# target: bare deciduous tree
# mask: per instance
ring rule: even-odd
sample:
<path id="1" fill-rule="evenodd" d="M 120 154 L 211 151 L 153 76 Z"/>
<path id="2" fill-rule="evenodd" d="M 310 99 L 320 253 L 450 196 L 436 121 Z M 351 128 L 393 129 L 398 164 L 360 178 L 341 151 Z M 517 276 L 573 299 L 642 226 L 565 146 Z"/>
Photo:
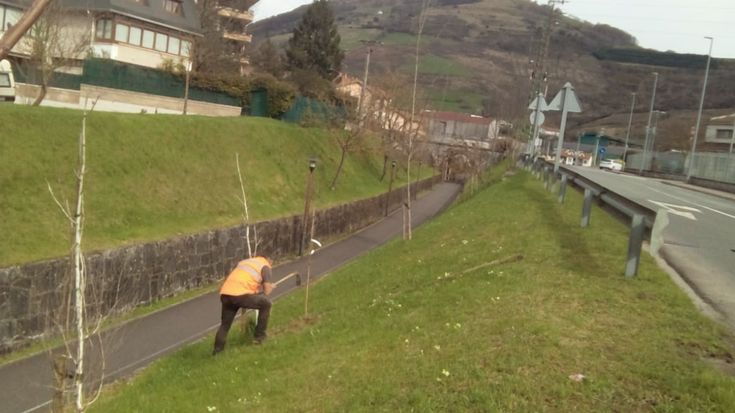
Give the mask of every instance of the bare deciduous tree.
<path id="1" fill-rule="evenodd" d="M 28 31 L 25 37 L 19 44 L 20 52 L 28 55 L 28 77 L 39 84 L 41 88 L 33 104 L 35 106 L 40 105 L 48 92 L 48 88 L 59 70 L 70 67 L 73 63 L 84 58 L 90 50 L 90 43 L 93 22 L 89 17 L 87 24 L 81 28 L 78 24 L 72 24 L 71 20 L 80 18 L 80 14 L 69 11 L 54 1 L 46 9 L 37 21 Z"/>

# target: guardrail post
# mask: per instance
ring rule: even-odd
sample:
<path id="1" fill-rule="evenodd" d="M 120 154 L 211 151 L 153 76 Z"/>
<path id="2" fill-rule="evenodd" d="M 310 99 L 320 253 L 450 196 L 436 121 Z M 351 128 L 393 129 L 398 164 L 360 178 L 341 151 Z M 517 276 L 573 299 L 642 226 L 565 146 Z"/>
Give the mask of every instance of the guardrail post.
<path id="1" fill-rule="evenodd" d="M 625 277 L 632 277 L 637 275 L 645 232 L 645 216 L 643 215 L 635 214 L 632 219 L 629 243 L 626 268 Z"/>
<path id="2" fill-rule="evenodd" d="M 544 167 L 543 174 L 543 184 L 545 189 L 548 188 L 549 180 L 549 169 L 548 167 Z"/>
<path id="3" fill-rule="evenodd" d="M 566 174 L 563 174 L 561 180 L 558 197 L 558 203 L 563 204 L 565 199 L 565 195 L 568 181 L 568 178 Z"/>
<path id="4" fill-rule="evenodd" d="M 581 227 L 585 228 L 590 225 L 591 211 L 592 207 L 593 193 L 591 189 L 585 189 L 582 214 Z"/>
<path id="5" fill-rule="evenodd" d="M 557 181 L 557 177 L 556 172 L 552 171 L 551 174 L 550 182 L 549 187 L 550 192 L 553 193 L 555 192 L 556 183 Z"/>

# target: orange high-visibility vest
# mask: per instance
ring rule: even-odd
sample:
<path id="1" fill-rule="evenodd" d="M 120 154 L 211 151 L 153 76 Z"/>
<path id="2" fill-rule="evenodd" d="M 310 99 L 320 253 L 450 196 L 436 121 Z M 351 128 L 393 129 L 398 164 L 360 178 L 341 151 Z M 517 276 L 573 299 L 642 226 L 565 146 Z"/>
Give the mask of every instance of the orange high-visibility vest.
<path id="1" fill-rule="evenodd" d="M 263 281 L 262 274 L 262 269 L 266 266 L 270 267 L 266 259 L 262 257 L 258 257 L 240 261 L 235 269 L 230 273 L 220 291 L 220 295 L 224 295 L 237 296 L 247 294 L 257 294 L 259 287 Z"/>

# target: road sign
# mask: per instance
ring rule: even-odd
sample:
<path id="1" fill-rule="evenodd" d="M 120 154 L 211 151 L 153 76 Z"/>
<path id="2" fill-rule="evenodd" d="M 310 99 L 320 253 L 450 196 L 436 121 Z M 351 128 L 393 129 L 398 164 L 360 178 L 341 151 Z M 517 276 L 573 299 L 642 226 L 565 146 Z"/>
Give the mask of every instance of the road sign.
<path id="1" fill-rule="evenodd" d="M 564 87 L 556 96 L 552 102 L 548 106 L 548 110 L 555 111 L 560 111 L 565 110 L 569 113 L 579 113 L 582 111 L 581 106 L 575 92 L 574 88 L 568 81 Z"/>
<path id="2" fill-rule="evenodd" d="M 540 95 L 535 99 L 528 108 L 534 111 L 540 108 L 541 111 L 545 111 L 548 109 L 548 105 L 544 98 L 542 94 L 538 94 Z"/>
<path id="3" fill-rule="evenodd" d="M 537 121 L 537 125 L 540 126 L 544 123 L 545 119 L 545 116 L 543 112 L 539 112 L 538 114 L 538 118 L 536 118 L 536 111 L 532 111 L 530 115 L 530 121 L 533 126 Z"/>
<path id="4" fill-rule="evenodd" d="M 606 152 L 606 148 L 602 147 L 600 149 L 599 147 L 599 152 L 600 154 L 604 154 Z"/>

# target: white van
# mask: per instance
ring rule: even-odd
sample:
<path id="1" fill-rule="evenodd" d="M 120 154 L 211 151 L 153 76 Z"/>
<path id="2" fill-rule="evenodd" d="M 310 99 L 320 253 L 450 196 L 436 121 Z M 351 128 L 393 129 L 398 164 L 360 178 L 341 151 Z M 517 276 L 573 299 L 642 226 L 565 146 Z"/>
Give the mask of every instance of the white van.
<path id="1" fill-rule="evenodd" d="M 11 102 L 11 103 L 15 101 L 16 91 L 15 83 L 11 65 L 8 60 L 2 60 L 0 63 L 0 102 Z"/>

